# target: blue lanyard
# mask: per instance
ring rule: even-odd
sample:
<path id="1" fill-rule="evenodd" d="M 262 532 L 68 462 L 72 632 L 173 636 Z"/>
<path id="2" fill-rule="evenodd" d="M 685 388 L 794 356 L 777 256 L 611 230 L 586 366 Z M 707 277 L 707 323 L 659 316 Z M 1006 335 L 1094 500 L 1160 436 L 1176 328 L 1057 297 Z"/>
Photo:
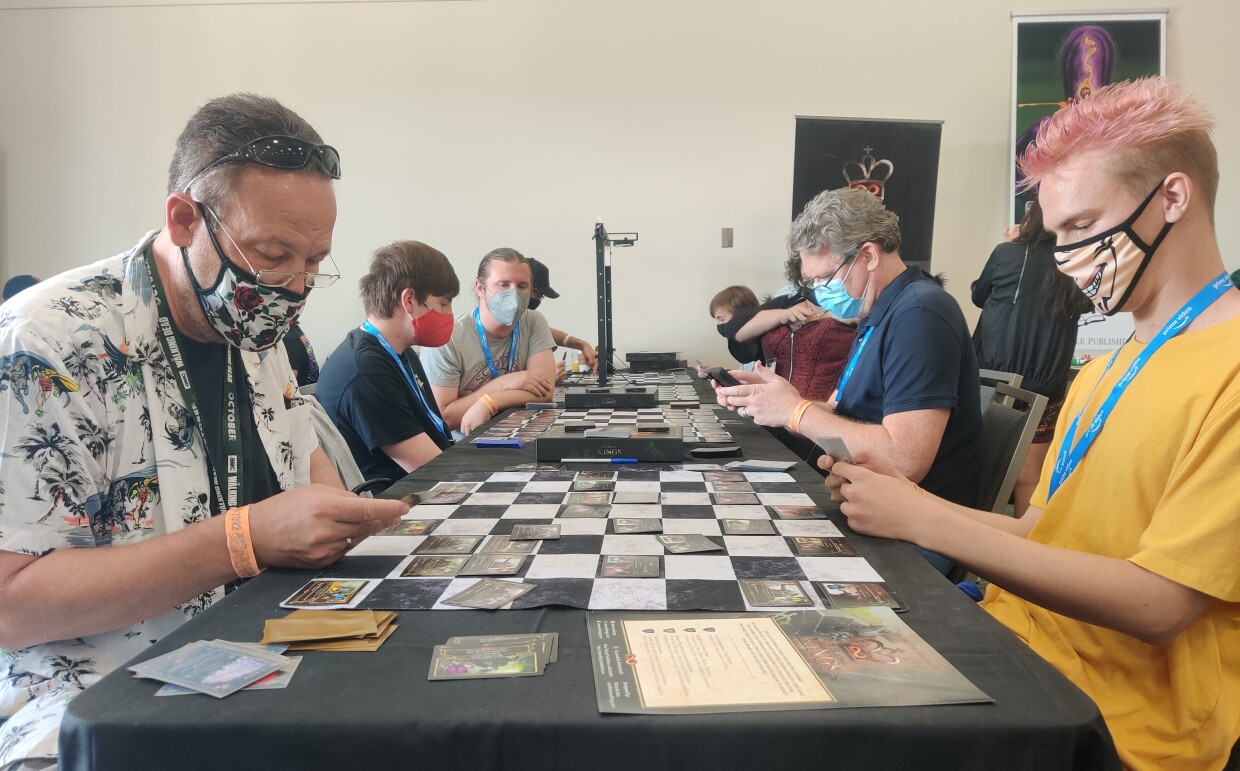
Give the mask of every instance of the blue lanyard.
<path id="1" fill-rule="evenodd" d="M 423 391 L 415 383 L 404 361 L 395 351 L 379 330 L 367 319 L 361 326 L 362 330 L 374 336 L 396 363 L 398 368 L 425 411 L 441 434 L 447 436 L 446 428 L 443 421 L 430 406 Z"/>
<path id="2" fill-rule="evenodd" d="M 480 308 L 475 308 L 473 315 L 482 351 L 492 379 L 497 379 L 502 375 L 494 364 L 485 330 L 480 319 Z M 514 372 L 519 336 L 519 322 L 514 324 L 510 344 L 510 352 L 507 372 Z"/>
<path id="3" fill-rule="evenodd" d="M 842 375 L 837 386 L 836 403 L 842 401 L 844 389 L 851 376 L 866 345 L 870 336 L 876 328 L 872 326 L 867 329 L 865 333 L 861 338 Z"/>
<path id="4" fill-rule="evenodd" d="M 1150 358 L 1169 340 L 1184 330 L 1207 308 L 1226 293 L 1233 285 L 1227 273 L 1223 273 L 1198 292 L 1164 326 L 1151 342 L 1136 356 L 1103 403 L 1079 441 L 1073 444 L 1080 420 L 1092 396 L 1092 392 L 1069 427 L 1062 443 L 1049 483 L 1048 501 L 1077 467 L 1102 429 L 1111 412 L 1127 388 Z M 1115 362 L 1120 349 L 1116 349 L 1110 358 L 1102 374 L 1094 386 L 1095 390 Z"/>

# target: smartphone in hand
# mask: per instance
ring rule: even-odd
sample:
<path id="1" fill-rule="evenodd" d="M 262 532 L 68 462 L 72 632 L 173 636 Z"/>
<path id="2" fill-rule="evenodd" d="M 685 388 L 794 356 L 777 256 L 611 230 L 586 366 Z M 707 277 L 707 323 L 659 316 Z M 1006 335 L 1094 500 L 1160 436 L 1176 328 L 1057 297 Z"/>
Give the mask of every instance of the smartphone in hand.
<path id="1" fill-rule="evenodd" d="M 707 370 L 707 376 L 722 387 L 740 386 L 742 383 L 729 374 L 727 370 L 722 367 L 714 367 Z"/>

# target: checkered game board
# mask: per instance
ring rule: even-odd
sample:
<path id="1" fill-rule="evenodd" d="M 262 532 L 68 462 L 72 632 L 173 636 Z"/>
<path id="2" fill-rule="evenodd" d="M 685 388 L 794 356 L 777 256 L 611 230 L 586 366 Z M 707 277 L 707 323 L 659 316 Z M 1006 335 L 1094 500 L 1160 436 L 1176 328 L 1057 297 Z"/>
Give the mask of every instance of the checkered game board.
<path id="1" fill-rule="evenodd" d="M 660 403 L 679 402 L 699 402 L 699 397 L 691 377 L 684 370 L 675 372 L 613 373 L 611 384 L 619 386 L 653 386 L 657 388 L 657 398 Z M 556 390 L 556 402 L 564 403 L 564 392 L 566 387 L 590 387 L 597 386 L 597 376 L 592 374 L 569 374 Z"/>
<path id="2" fill-rule="evenodd" d="M 718 412 L 711 408 L 700 408 L 696 410 L 674 410 L 666 406 L 628 410 L 605 408 L 572 411 L 555 409 L 514 410 L 474 439 L 520 439 L 528 442 L 535 440 L 552 426 L 572 422 L 594 422 L 597 428 L 635 428 L 638 422 L 667 423 L 673 427 L 683 429 L 683 441 L 691 443 L 717 444 L 734 442 L 733 437 L 720 420 Z"/>
<path id="3" fill-rule="evenodd" d="M 702 472 L 620 468 L 596 471 L 479 472 L 461 474 L 435 488 L 461 496 L 458 502 L 447 504 L 422 503 L 404 517 L 414 535 L 379 534 L 365 540 L 318 578 L 365 580 L 367 584 L 356 607 L 393 610 L 454 609 L 441 603 L 480 580 L 476 575 L 413 575 L 410 567 L 420 556 L 426 565 L 425 545 L 448 542 L 475 543 L 458 556 L 473 556 L 487 551 L 489 539 L 511 535 L 517 525 L 560 525 L 559 539 L 506 542 L 528 544 L 529 553 L 517 555 L 521 566 L 513 574 L 493 576 L 500 580 L 535 584 L 535 588 L 511 603 L 514 608 L 560 605 L 592 609 L 745 611 L 772 608 L 752 604 L 740 584 L 745 579 L 796 581 L 817 607 L 824 607 L 822 582 L 880 582 L 882 578 L 848 543 L 789 474 L 770 472 Z M 657 561 L 657 577 L 608 577 L 603 564 L 609 555 L 643 556 Z M 721 550 L 681 554 L 669 553 L 656 535 L 695 535 L 708 537 Z M 847 547 L 845 556 L 809 556 L 801 537 L 836 539 Z M 662 532 L 624 532 L 638 519 Z"/>
<path id="4" fill-rule="evenodd" d="M 678 427 L 683 429 L 683 441 L 693 443 L 728 443 L 733 441 L 733 437 L 722 424 L 716 411 L 710 408 L 702 408 L 694 410 L 674 410 L 662 407 L 626 410 L 609 408 L 599 408 L 587 410 L 562 410 L 553 424 L 560 425 L 571 422 L 593 422 L 599 428 L 635 428 L 638 422 L 667 423 L 674 429 Z"/>

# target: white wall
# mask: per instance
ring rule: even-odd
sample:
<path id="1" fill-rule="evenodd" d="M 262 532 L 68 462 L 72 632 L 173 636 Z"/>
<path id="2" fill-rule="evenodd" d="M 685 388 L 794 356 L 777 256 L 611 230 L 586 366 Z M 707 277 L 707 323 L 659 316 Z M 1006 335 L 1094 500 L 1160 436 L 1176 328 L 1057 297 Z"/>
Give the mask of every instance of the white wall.
<path id="1" fill-rule="evenodd" d="M 553 325 L 594 338 L 593 223 L 601 215 L 611 230 L 639 230 L 639 245 L 615 252 L 615 316 L 619 350 L 679 350 L 704 360 L 726 361 L 726 350 L 707 316 L 707 300 L 727 283 L 748 283 L 761 293 L 782 285 L 783 238 L 789 221 L 795 114 L 944 120 L 933 260 L 972 319 L 966 291 L 1005 225 L 1012 11 L 1074 11 L 1052 0 L 829 2 L 825 0 L 484 0 L 448 2 L 222 3 L 164 0 L 159 4 L 64 0 L 53 7 L 28 0 L 0 0 L 0 274 L 49 274 L 125 250 L 161 220 L 166 170 L 174 139 L 192 110 L 212 96 L 243 89 L 276 96 L 311 121 L 344 156 L 334 251 L 346 280 L 312 297 L 304 326 L 323 356 L 362 315 L 354 287 L 372 249 L 394 239 L 421 239 L 445 251 L 466 281 L 487 249 L 509 245 L 547 262 L 562 298 L 543 305 Z M 1232 0 L 1172 0 L 1168 28 L 1168 70 L 1211 104 L 1218 118 L 1222 173 L 1219 225 L 1225 256 L 1240 227 L 1228 212 L 1239 208 L 1240 101 L 1234 96 L 1240 5 Z M 1090 0 L 1082 10 L 1131 10 L 1119 0 Z M 719 248 L 720 227 L 735 228 L 735 249 Z"/>

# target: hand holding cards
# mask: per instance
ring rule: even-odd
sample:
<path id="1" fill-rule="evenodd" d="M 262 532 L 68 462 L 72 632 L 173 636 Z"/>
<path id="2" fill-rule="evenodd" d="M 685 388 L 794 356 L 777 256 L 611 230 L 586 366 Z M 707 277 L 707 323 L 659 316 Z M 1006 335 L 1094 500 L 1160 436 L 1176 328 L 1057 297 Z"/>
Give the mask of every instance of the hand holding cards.
<path id="1" fill-rule="evenodd" d="M 817 438 L 815 442 L 823 449 L 825 453 L 836 461 L 840 461 L 855 465 L 856 463 L 844 441 L 841 437 L 824 435 Z"/>

